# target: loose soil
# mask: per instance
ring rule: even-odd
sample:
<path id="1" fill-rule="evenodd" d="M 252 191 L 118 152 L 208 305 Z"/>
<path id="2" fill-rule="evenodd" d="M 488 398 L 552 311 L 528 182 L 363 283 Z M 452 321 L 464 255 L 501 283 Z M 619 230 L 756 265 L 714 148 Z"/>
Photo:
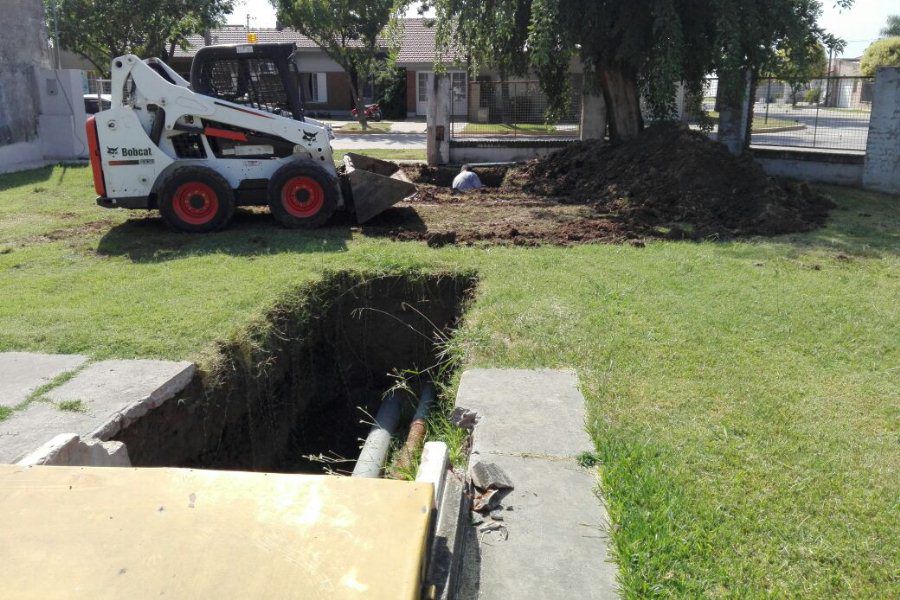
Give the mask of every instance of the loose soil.
<path id="1" fill-rule="evenodd" d="M 811 190 L 806 184 L 771 179 L 749 155 L 736 157 L 703 134 L 675 124 L 654 125 L 633 140 L 616 146 L 598 141 L 579 142 L 548 156 L 507 171 L 503 168 L 475 169 L 486 187 L 479 191 L 457 196 L 449 188 L 455 171 L 447 168 L 415 167 L 405 168 L 420 189 L 416 197 L 380 215 L 361 229 L 366 233 L 386 235 L 399 240 L 426 240 L 430 245 L 492 243 L 519 245 L 640 242 L 643 238 L 692 239 L 717 239 L 753 235 L 773 235 L 811 230 L 823 224 L 833 204 L 828 198 Z"/>

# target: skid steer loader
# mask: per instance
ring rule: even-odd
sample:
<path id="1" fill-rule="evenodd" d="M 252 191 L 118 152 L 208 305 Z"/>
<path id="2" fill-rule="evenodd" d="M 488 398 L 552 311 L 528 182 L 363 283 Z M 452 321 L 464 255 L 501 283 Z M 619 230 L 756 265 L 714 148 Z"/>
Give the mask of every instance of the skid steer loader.
<path id="1" fill-rule="evenodd" d="M 125 55 L 112 60 L 112 107 L 90 117 L 86 125 L 94 183 L 100 207 L 158 209 L 170 226 L 189 233 L 219 230 L 228 224 L 237 205 L 268 205 L 275 218 L 287 227 L 315 227 L 324 224 L 338 209 L 352 212 L 360 224 L 416 192 L 416 188 L 396 164 L 347 153 L 340 173 L 333 163 L 331 144 L 332 132 L 325 124 L 304 116 L 293 43 L 211 46 L 200 49 L 193 60 L 189 83 L 159 59 Z"/>

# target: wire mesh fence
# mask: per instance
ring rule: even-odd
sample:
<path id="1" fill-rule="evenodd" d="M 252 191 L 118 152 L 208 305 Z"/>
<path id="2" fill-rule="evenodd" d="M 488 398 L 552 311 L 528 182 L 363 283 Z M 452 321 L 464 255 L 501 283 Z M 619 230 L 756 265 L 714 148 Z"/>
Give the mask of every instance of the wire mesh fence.
<path id="1" fill-rule="evenodd" d="M 780 146 L 848 151 L 865 151 L 866 147 L 874 86 L 874 77 L 829 77 L 802 82 L 790 82 L 772 78 L 760 78 L 755 93 L 751 145 L 762 146 Z M 454 80 L 451 89 L 451 137 L 499 139 L 526 138 L 580 139 L 581 81 L 573 80 L 568 108 L 558 121 L 549 122 L 547 118 L 548 100 L 537 81 L 472 81 L 468 83 Z M 717 78 L 709 78 L 704 86 L 701 104 L 712 125 L 711 136 L 716 136 L 718 82 Z M 684 113 L 690 102 L 679 101 L 682 121 L 699 125 L 699 116 Z"/>
<path id="2" fill-rule="evenodd" d="M 84 100 L 85 110 L 87 114 L 94 114 L 102 110 L 110 108 L 111 102 L 111 80 L 93 77 L 89 77 L 86 82 Z"/>
<path id="3" fill-rule="evenodd" d="M 548 121 L 547 113 L 549 106 L 548 97 L 541 91 L 538 81 L 472 81 L 467 84 L 454 82 L 451 88 L 451 138 L 529 138 L 576 139 L 580 137 L 581 91 L 579 82 L 573 82 L 569 101 L 563 115 L 553 122 Z"/>
<path id="4" fill-rule="evenodd" d="M 802 82 L 790 82 L 773 78 L 760 78 L 755 93 L 751 145 L 760 146 L 780 146 L 855 151 L 865 151 L 866 147 L 874 86 L 874 78 L 860 77 L 828 77 Z M 718 79 L 710 78 L 704 87 L 702 105 L 714 124 L 718 118 L 717 103 Z M 697 115 L 687 115 L 685 121 L 698 122 Z"/>
<path id="5" fill-rule="evenodd" d="M 874 86 L 874 78 L 854 77 L 833 77 L 812 80 L 802 83 L 791 83 L 771 78 L 762 79 L 758 84 L 755 99 L 752 144 L 761 145 L 801 146 L 805 147 L 864 151 L 866 147 Z"/>

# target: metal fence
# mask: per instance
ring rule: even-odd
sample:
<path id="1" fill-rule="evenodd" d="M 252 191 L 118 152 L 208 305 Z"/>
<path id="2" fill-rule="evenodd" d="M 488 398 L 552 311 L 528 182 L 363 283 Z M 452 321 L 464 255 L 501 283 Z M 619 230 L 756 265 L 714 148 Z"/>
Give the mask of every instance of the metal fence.
<path id="1" fill-rule="evenodd" d="M 86 114 L 93 114 L 110 107 L 111 81 L 107 79 L 101 79 L 94 77 L 89 77 L 84 92 L 84 103 Z"/>
<path id="2" fill-rule="evenodd" d="M 802 146 L 806 147 L 864 151 L 866 147 L 874 86 L 874 78 L 854 77 L 831 77 L 793 85 L 786 82 L 770 78 L 760 80 L 755 99 L 752 144 L 762 145 Z"/>
<path id="3" fill-rule="evenodd" d="M 524 81 L 472 81 L 467 84 L 454 82 L 451 88 L 451 138 L 526 138 L 579 139 L 580 133 L 581 96 L 580 81 L 574 82 L 566 112 L 556 122 L 547 122 L 548 100 L 537 81 Z"/>
<path id="4" fill-rule="evenodd" d="M 88 77 L 87 82 L 87 88 L 84 93 L 93 95 L 100 94 L 107 95 L 111 94 L 111 80 L 107 79 L 102 79 L 94 77 Z"/>
<path id="5" fill-rule="evenodd" d="M 875 78 L 859 77 L 828 77 L 796 84 L 773 78 L 761 78 L 756 88 L 751 143 L 755 146 L 779 146 L 865 152 Z M 564 115 L 556 122 L 547 122 L 548 100 L 537 81 L 472 81 L 468 83 L 454 80 L 451 87 L 451 139 L 487 138 L 494 139 L 530 138 L 575 139 L 580 138 L 581 80 L 573 80 L 569 104 Z M 711 135 L 716 136 L 718 79 L 710 77 L 704 87 L 702 105 L 713 125 Z M 688 104 L 682 97 L 679 102 L 682 120 L 699 125 L 699 116 L 683 113 Z"/>
<path id="6" fill-rule="evenodd" d="M 827 77 L 800 83 L 793 83 L 773 78 L 760 78 L 754 98 L 754 115 L 750 145 L 761 146 L 781 146 L 856 151 L 865 151 L 866 147 L 874 86 L 874 78 L 860 77 Z M 714 78 L 708 80 L 704 89 L 702 104 L 714 124 L 718 117 L 716 98 L 718 90 L 718 80 Z M 697 122 L 696 115 L 689 115 L 685 120 Z"/>

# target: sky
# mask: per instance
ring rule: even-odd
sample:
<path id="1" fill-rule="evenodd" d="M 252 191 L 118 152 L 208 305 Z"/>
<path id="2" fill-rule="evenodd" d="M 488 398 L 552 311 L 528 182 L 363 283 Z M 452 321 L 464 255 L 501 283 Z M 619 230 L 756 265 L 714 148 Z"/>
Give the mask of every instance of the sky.
<path id="1" fill-rule="evenodd" d="M 885 24 L 889 14 L 900 14 L 900 3 L 896 0 L 855 0 L 854 6 L 849 11 L 842 11 L 833 5 L 834 0 L 822 0 L 823 14 L 820 23 L 827 31 L 844 39 L 848 42 L 844 57 L 859 57 L 868 45 L 877 38 L 880 30 Z M 229 17 L 228 22 L 232 24 L 245 24 L 249 12 L 251 28 L 269 28 L 275 26 L 275 12 L 269 0 L 238 0 L 234 13 Z M 416 9 L 411 9 L 407 16 L 416 16 Z"/>

